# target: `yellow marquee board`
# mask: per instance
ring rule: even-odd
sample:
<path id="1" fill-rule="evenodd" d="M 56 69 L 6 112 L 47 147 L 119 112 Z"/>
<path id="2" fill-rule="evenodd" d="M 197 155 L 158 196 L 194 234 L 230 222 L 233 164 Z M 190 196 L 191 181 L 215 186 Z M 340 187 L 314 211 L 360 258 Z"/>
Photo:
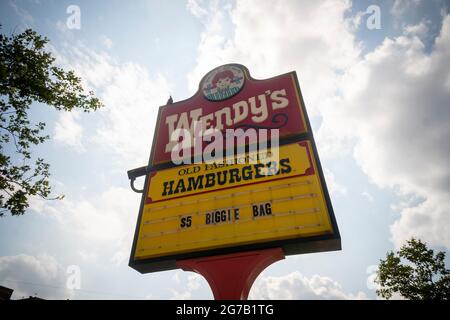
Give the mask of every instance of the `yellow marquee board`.
<path id="1" fill-rule="evenodd" d="M 176 268 L 175 263 L 177 259 L 240 251 L 247 249 L 254 249 L 281 246 L 287 254 L 334 250 L 340 249 L 340 239 L 321 171 L 312 142 L 307 140 L 279 146 L 278 154 L 265 151 L 236 156 L 234 163 L 209 164 L 205 163 L 181 166 L 151 172 L 147 180 L 145 200 L 138 223 L 132 255 L 133 267 L 142 272 L 148 272 Z"/>

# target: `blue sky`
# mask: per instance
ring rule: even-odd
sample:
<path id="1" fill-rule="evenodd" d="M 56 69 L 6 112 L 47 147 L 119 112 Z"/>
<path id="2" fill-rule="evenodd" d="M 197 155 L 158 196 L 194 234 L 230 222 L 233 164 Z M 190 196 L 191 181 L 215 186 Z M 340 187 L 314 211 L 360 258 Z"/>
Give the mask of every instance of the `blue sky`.
<path id="1" fill-rule="evenodd" d="M 449 196 L 450 192 L 449 148 L 450 94 L 450 19 L 448 1 L 333 1 L 133 1 L 1 1 L 0 19 L 3 33 L 18 33 L 29 26 L 50 39 L 49 49 L 62 67 L 73 70 L 83 78 L 85 87 L 94 90 L 106 107 L 95 114 L 59 113 L 39 103 L 33 106 L 32 120 L 45 120 L 51 140 L 34 150 L 51 164 L 53 191 L 66 197 L 61 201 L 32 200 L 28 214 L 20 217 L 6 217 L 0 220 L 0 284 L 16 289 L 15 297 L 36 294 L 45 298 L 72 299 L 110 298 L 163 299 L 210 299 L 212 295 L 205 281 L 193 273 L 173 271 L 142 275 L 127 266 L 140 198 L 129 189 L 126 170 L 146 164 L 150 150 L 157 108 L 165 103 L 171 94 L 176 101 L 186 99 L 194 93 L 202 76 L 218 65 L 234 62 L 246 65 L 255 78 L 265 78 L 295 70 L 298 74 L 342 237 L 343 251 L 290 256 L 265 270 L 252 288 L 250 298 L 322 299 L 337 298 L 377 298 L 372 283 L 374 267 L 387 251 L 395 249 L 411 236 L 419 237 L 437 249 L 447 251 L 450 246 Z M 81 13 L 81 29 L 68 29 L 68 5 L 78 5 Z M 81 277 L 81 287 L 75 291 L 67 287 L 70 266 L 78 266 Z M 374 12 L 365 13 L 371 4 L 380 9 L 380 29 L 369 28 L 368 20 Z"/>

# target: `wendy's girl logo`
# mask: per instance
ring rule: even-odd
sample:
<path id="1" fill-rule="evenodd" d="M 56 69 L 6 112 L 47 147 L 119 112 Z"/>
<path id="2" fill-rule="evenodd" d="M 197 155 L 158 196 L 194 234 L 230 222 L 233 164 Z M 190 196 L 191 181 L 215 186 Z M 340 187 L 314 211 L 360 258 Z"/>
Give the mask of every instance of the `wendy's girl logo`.
<path id="1" fill-rule="evenodd" d="M 205 98 L 211 101 L 221 101 L 229 98 L 237 94 L 243 87 L 245 78 L 243 70 L 236 65 L 225 65 L 220 67 L 213 70 L 206 75 L 202 84 L 202 90 Z"/>

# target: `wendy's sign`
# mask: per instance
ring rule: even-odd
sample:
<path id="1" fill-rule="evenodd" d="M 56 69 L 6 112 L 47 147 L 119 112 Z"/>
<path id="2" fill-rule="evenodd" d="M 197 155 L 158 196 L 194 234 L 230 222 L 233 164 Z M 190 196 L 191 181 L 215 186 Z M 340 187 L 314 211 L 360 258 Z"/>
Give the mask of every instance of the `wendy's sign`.
<path id="1" fill-rule="evenodd" d="M 279 139 L 301 135 L 307 132 L 307 128 L 296 73 L 292 72 L 264 80 L 256 80 L 251 77 L 247 68 L 238 64 L 227 64 L 211 70 L 201 81 L 199 89 L 195 95 L 188 99 L 160 107 L 150 164 L 155 165 L 171 161 L 171 152 L 180 139 L 175 133 L 181 130 L 188 131 L 193 136 L 195 131 L 194 124 L 200 125 L 202 132 L 212 129 L 221 131 L 225 135 L 226 129 L 279 129 Z M 190 145 L 190 154 L 194 154 L 194 145 Z M 196 151 L 203 149 L 204 145 Z"/>
<path id="2" fill-rule="evenodd" d="M 146 174 L 129 266 L 143 273 L 174 269 L 178 268 L 177 260 L 206 257 L 222 254 L 281 247 L 285 255 L 337 250 L 341 248 L 340 236 L 313 136 L 295 72 L 289 73 L 264 80 L 252 79 L 247 68 L 238 64 L 227 64 L 212 70 L 202 79 L 197 93 L 189 99 L 160 107 L 149 164 L 145 169 Z M 177 163 L 174 150 L 181 151 L 188 150 L 194 161 Z M 214 140 L 203 139 L 208 131 L 212 132 Z M 201 132 L 202 139 L 197 140 L 197 131 Z M 232 136 L 233 148 L 227 143 Z M 188 159 L 183 152 L 181 160 Z M 237 149 L 230 157 L 229 151 Z M 196 160 L 198 153 L 204 157 Z M 258 150 L 251 148 L 258 143 Z M 224 139 L 226 144 L 217 144 Z M 221 155 L 221 151 L 226 151 L 226 156 Z"/>

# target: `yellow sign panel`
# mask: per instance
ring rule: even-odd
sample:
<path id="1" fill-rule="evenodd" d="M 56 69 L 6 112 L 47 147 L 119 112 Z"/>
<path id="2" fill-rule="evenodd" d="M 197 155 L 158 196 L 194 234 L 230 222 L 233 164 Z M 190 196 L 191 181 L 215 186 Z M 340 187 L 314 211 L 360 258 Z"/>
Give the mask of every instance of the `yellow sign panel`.
<path id="1" fill-rule="evenodd" d="M 248 154 L 236 157 L 234 163 L 228 162 L 217 164 L 201 163 L 152 172 L 149 178 L 147 194 L 140 221 L 134 254 L 134 260 L 156 259 L 167 256 L 252 244 L 333 234 L 333 226 L 312 149 L 311 142 L 303 141 L 279 147 L 278 155 L 268 152 Z"/>

